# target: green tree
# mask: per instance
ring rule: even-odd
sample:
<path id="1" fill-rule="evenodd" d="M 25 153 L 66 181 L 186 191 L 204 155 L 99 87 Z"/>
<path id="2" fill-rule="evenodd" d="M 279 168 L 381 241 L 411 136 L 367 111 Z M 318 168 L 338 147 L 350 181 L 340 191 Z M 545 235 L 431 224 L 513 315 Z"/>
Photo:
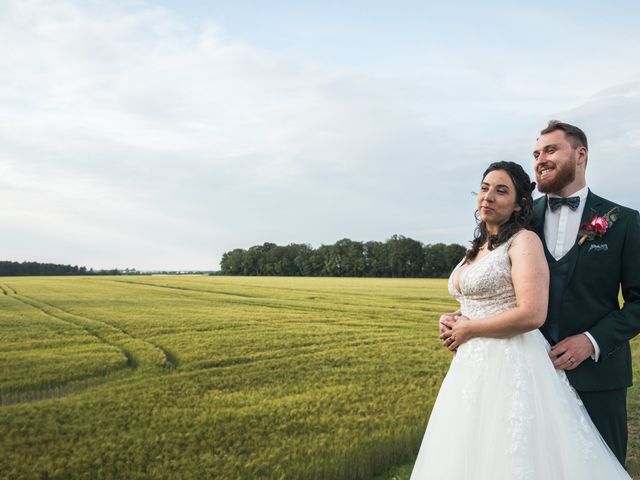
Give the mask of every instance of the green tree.
<path id="1" fill-rule="evenodd" d="M 333 246 L 332 251 L 332 255 L 335 263 L 338 276 L 363 276 L 365 269 L 365 260 L 363 250 L 363 243 L 345 238 L 336 242 Z"/>
<path id="2" fill-rule="evenodd" d="M 465 248 L 456 244 L 446 245 L 442 243 L 425 246 L 419 241 L 399 235 L 393 235 L 385 243 L 374 241 L 362 242 L 344 238 L 331 245 L 322 245 L 316 249 L 307 244 L 292 244 L 281 246 L 269 242 L 251 247 L 247 250 L 237 249 L 224 253 L 221 262 L 221 273 L 227 275 L 350 276 L 359 277 L 363 276 L 422 277 L 446 277 L 464 254 Z M 74 266 L 74 270 L 83 271 Z"/>
<path id="3" fill-rule="evenodd" d="M 388 259 L 388 249 L 385 243 L 377 241 L 369 241 L 364 244 L 363 251 L 365 266 L 364 276 L 381 277 L 391 276 L 391 272 L 390 263 Z"/>
<path id="4" fill-rule="evenodd" d="M 229 252 L 225 252 L 220 263 L 221 267 L 221 271 L 226 275 L 240 275 L 244 274 L 243 262 L 246 252 L 242 249 L 238 248 Z"/>
<path id="5" fill-rule="evenodd" d="M 388 258 L 392 277 L 420 277 L 424 263 L 424 255 L 423 246 L 421 242 L 399 235 L 394 235 L 386 241 Z"/>
<path id="6" fill-rule="evenodd" d="M 444 242 L 425 246 L 425 263 L 423 269 L 423 276 L 431 278 L 444 278 L 448 277 L 452 270 L 463 257 L 466 251 L 464 247 L 458 244 L 445 245 Z"/>

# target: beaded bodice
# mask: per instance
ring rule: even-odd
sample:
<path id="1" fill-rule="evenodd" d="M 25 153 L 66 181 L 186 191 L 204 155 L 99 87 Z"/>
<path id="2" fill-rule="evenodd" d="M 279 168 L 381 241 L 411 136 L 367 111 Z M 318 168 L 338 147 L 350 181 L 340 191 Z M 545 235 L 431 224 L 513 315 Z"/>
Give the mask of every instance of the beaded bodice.
<path id="1" fill-rule="evenodd" d="M 511 265 L 508 253 L 513 237 L 511 238 L 471 264 L 463 266 L 462 260 L 450 275 L 448 285 L 449 293 L 460 302 L 462 314 L 472 319 L 494 314 L 513 308 L 516 304 L 516 299 L 511 277 Z M 454 287 L 454 278 L 457 275 L 460 292 Z"/>

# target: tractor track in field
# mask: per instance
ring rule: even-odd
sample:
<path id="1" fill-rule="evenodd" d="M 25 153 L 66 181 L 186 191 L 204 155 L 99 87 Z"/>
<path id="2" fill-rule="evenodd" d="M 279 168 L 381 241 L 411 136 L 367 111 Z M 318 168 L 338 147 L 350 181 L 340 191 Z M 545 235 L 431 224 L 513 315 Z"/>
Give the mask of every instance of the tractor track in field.
<path id="1" fill-rule="evenodd" d="M 188 287 L 180 287 L 172 285 L 162 285 L 149 282 L 141 282 L 122 280 L 114 280 L 90 279 L 93 281 L 137 285 L 152 288 L 158 288 L 172 290 L 187 294 L 191 292 L 202 294 L 217 295 L 232 297 L 241 297 L 251 301 L 244 301 L 229 299 L 224 300 L 225 303 L 254 307 L 267 308 L 280 311 L 284 310 L 304 312 L 332 312 L 342 314 L 350 313 L 349 307 L 361 308 L 361 304 L 356 303 L 342 302 L 340 305 L 347 308 L 331 308 L 326 305 L 321 305 L 317 306 L 309 305 L 308 301 L 313 299 L 309 298 L 305 300 L 293 300 L 286 303 L 270 303 L 263 301 L 270 297 L 233 293 L 204 289 L 200 289 Z M 409 308 L 400 306 L 372 305 L 367 306 L 373 310 L 393 311 L 399 314 L 403 312 L 408 312 L 424 314 L 436 314 L 440 315 L 447 308 Z M 400 317 L 397 320 L 410 323 L 415 323 L 416 319 L 404 319 Z M 306 302 L 303 304 L 294 304 L 291 302 Z"/>
<path id="2" fill-rule="evenodd" d="M 15 301 L 34 309 L 48 317 L 80 328 L 88 335 L 95 338 L 102 343 L 116 349 L 120 352 L 126 361 L 120 366 L 106 370 L 75 377 L 48 385 L 33 385 L 21 391 L 7 391 L 2 394 L 0 400 L 0 406 L 33 402 L 65 397 L 83 392 L 92 387 L 103 385 L 108 382 L 128 377 L 136 372 L 146 371 L 165 372 L 174 371 L 179 365 L 175 356 L 170 352 L 151 342 L 132 336 L 122 329 L 109 323 L 69 312 L 63 309 L 25 295 L 18 295 L 16 290 L 2 283 L 0 289 L 6 296 Z"/>
<path id="3" fill-rule="evenodd" d="M 0 284 L 0 289 L 4 295 L 13 295 L 17 294 L 17 292 L 14 288 L 9 285 L 5 283 L 6 284 Z"/>
<path id="4" fill-rule="evenodd" d="M 107 371 L 93 372 L 77 376 L 64 380 L 42 384 L 35 384 L 24 386 L 19 389 L 11 390 L 13 389 L 6 390 L 0 397 L 0 407 L 19 404 L 24 404 L 39 401 L 68 397 L 72 395 L 84 392 L 89 388 L 103 385 L 108 382 L 112 382 L 116 379 L 124 378 L 133 371 L 125 367 L 111 369 Z"/>
<path id="5" fill-rule="evenodd" d="M 350 366 L 358 361 L 353 359 L 335 359 L 334 355 L 355 347 L 386 346 L 408 344 L 405 338 L 385 338 L 355 339 L 343 342 L 328 341 L 321 344 L 315 343 L 295 347 L 294 349 L 288 348 L 265 350 L 252 356 L 240 356 L 214 359 L 194 363 L 189 371 L 191 373 L 213 370 L 240 367 L 251 365 L 279 364 L 288 360 L 306 358 L 315 358 L 322 364 L 335 367 Z"/>
<path id="6" fill-rule="evenodd" d="M 129 284 L 146 286 L 169 289 L 173 290 L 192 291 L 202 293 L 216 294 L 221 295 L 230 296 L 253 299 L 254 298 L 259 298 L 252 295 L 236 293 L 231 293 L 223 291 L 218 291 L 205 289 L 201 289 L 186 287 L 181 287 L 170 285 L 166 285 L 156 284 L 149 282 L 141 282 L 125 280 L 105 280 L 101 279 L 97 281 L 109 282 L 123 284 Z"/>
<path id="7" fill-rule="evenodd" d="M 147 367 L 157 367 L 174 369 L 178 367 L 178 361 L 172 353 L 153 343 L 131 335 L 122 329 L 102 320 L 98 320 L 76 314 L 39 300 L 23 295 L 12 294 L 10 297 L 43 313 L 58 320 L 72 324 L 81 328 L 90 335 L 107 344 L 120 350 L 127 360 L 128 366 L 132 368 Z"/>

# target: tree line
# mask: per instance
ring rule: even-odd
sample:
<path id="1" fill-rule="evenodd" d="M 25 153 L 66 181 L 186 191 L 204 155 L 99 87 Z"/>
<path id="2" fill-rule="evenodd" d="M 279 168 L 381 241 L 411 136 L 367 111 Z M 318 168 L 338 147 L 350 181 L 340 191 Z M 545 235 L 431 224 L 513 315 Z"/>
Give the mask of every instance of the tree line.
<path id="1" fill-rule="evenodd" d="M 0 276 L 44 276 L 67 275 L 110 275 L 135 274 L 135 270 L 126 269 L 126 272 L 116 269 L 95 271 L 82 266 L 81 267 L 75 266 L 49 263 L 31 262 L 0 261 Z"/>
<path id="2" fill-rule="evenodd" d="M 416 240 L 399 235 L 394 235 L 384 242 L 374 241 L 361 242 L 345 238 L 332 245 L 322 245 L 315 249 L 307 244 L 291 244 L 284 246 L 269 243 L 253 246 L 247 249 L 238 248 L 224 253 L 221 262 L 221 275 L 308 276 L 365 277 L 413 277 L 442 278 L 447 277 L 466 252 L 466 248 L 458 244 L 449 244 L 439 243 L 426 245 Z"/>

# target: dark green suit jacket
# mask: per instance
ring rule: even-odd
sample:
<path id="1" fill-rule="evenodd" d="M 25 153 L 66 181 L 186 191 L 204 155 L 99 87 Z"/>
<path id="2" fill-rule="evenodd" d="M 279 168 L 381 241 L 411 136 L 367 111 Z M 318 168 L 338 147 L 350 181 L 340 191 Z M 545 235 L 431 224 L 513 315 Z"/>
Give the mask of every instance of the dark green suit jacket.
<path id="1" fill-rule="evenodd" d="M 598 363 L 589 358 L 576 368 L 566 372 L 570 382 L 578 391 L 603 391 L 629 387 L 632 383 L 632 370 L 629 340 L 640 332 L 640 216 L 637 211 L 618 205 L 596 195 L 589 191 L 581 224 L 590 220 L 594 214 L 602 215 L 618 206 L 618 219 L 611 224 L 603 236 L 585 242 L 580 246 L 576 244 L 568 253 L 570 265 L 562 300 L 559 328 L 560 339 L 588 331 L 600 346 L 600 357 Z M 534 201 L 535 228 L 545 247 L 545 253 L 549 256 L 543 232 L 547 200 L 546 195 Z M 624 300 L 624 307 L 619 306 L 620 286 Z"/>

